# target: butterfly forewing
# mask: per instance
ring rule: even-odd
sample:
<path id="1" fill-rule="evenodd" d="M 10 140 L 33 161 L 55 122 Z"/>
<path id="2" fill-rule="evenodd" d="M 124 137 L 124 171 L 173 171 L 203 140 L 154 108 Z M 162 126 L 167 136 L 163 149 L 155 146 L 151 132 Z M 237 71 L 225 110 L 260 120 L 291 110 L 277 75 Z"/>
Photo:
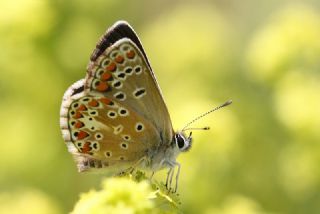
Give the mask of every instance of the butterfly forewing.
<path id="1" fill-rule="evenodd" d="M 68 89 L 64 96 L 61 112 L 61 126 L 64 138 L 69 148 L 69 151 L 75 155 L 79 170 L 87 170 L 92 168 L 111 167 L 116 165 L 117 169 L 122 170 L 126 167 L 131 165 L 147 155 L 150 150 L 158 147 L 162 144 L 170 142 L 172 138 L 172 128 L 170 118 L 159 88 L 143 51 L 131 40 L 123 37 L 108 47 L 89 63 L 87 75 L 85 79 L 76 83 Z"/>
<path id="2" fill-rule="evenodd" d="M 125 38 L 118 41 L 104 52 L 95 62 L 91 62 L 88 68 L 87 86 L 91 88 L 92 91 L 98 91 L 104 94 L 104 96 L 109 97 L 129 106 L 153 124 L 159 131 L 166 142 L 172 139 L 172 128 L 170 118 L 159 88 L 155 80 L 150 67 L 148 66 L 147 61 L 142 53 L 130 39 Z M 102 80 L 108 78 L 108 80 L 104 81 Z"/>

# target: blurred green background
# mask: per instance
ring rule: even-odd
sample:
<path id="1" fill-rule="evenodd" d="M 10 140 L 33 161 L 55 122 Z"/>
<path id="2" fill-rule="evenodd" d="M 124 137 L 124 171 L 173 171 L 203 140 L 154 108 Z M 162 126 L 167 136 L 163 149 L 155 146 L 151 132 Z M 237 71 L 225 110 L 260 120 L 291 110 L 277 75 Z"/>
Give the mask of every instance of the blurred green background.
<path id="1" fill-rule="evenodd" d="M 78 173 L 74 163 L 63 142 L 59 127 L 59 112 L 62 96 L 67 87 L 84 76 L 89 57 L 98 39 L 116 20 L 123 19 L 129 21 L 139 35 L 160 84 L 171 115 L 174 127 L 178 129 L 195 116 L 229 99 L 233 99 L 234 104 L 199 121 L 195 126 L 211 126 L 211 131 L 194 132 L 194 144 L 190 152 L 180 155 L 178 160 L 182 165 L 179 191 L 182 202 L 181 208 L 184 213 L 229 213 L 320 213 L 320 207 L 320 2 L 316 0 L 293 1 L 215 0 L 162 1 L 78 0 L 65 1 L 61 0 L 0 0 L 0 118 L 1 149 L 0 162 L 0 213 L 66 213 L 72 210 L 81 193 L 99 186 L 103 175 Z"/>

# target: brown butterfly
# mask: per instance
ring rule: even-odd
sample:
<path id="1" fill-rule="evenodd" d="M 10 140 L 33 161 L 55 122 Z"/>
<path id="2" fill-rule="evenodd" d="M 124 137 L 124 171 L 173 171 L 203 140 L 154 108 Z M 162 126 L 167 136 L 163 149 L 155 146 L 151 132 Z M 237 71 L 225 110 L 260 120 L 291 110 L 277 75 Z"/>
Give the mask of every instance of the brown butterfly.
<path id="1" fill-rule="evenodd" d="M 158 84 L 142 46 L 135 32 L 127 22 L 118 20 L 102 37 L 91 55 L 85 78 L 74 83 L 64 94 L 60 114 L 60 124 L 63 137 L 69 151 L 74 157 L 80 172 L 103 168 L 112 173 L 118 173 L 133 168 L 149 169 L 154 172 L 164 168 L 169 168 L 167 179 L 167 184 L 171 184 L 175 169 L 177 166 L 175 191 L 177 189 L 180 164 L 176 162 L 176 158 L 180 152 L 184 152 L 190 150 L 192 139 L 191 134 L 186 138 L 185 132 L 190 124 L 207 114 L 231 103 L 230 101 L 198 117 L 189 123 L 180 131 L 174 132 L 169 114 Z"/>

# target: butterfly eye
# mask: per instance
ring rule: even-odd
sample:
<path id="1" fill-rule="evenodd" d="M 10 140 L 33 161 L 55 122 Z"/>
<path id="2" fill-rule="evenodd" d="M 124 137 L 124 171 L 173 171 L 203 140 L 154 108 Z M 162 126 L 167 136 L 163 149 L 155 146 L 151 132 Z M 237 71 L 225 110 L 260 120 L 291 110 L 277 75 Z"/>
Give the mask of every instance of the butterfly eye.
<path id="1" fill-rule="evenodd" d="M 179 149 L 182 149 L 184 147 L 185 143 L 184 139 L 182 137 L 178 136 L 176 140 L 178 141 L 176 142 Z"/>
<path id="2" fill-rule="evenodd" d="M 185 139 L 183 136 L 183 135 L 180 134 L 176 134 L 175 137 L 175 141 L 176 145 L 180 151 L 188 151 L 191 146 L 191 138 L 189 142 L 189 139 Z"/>

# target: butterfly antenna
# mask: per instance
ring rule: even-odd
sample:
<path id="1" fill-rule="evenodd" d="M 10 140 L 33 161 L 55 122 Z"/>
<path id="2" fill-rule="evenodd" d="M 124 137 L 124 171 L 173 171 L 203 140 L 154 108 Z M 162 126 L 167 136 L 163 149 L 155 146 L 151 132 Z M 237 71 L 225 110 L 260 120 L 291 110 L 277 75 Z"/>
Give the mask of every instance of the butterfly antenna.
<path id="1" fill-rule="evenodd" d="M 232 102 L 232 100 L 228 100 L 228 101 L 221 105 L 212 109 L 197 117 L 185 125 L 183 129 L 182 130 L 182 131 L 191 130 L 191 129 L 194 130 L 207 130 L 211 129 L 209 127 L 197 128 L 186 128 L 190 125 L 196 121 L 209 114 L 219 109 L 227 106 L 231 104 Z"/>

